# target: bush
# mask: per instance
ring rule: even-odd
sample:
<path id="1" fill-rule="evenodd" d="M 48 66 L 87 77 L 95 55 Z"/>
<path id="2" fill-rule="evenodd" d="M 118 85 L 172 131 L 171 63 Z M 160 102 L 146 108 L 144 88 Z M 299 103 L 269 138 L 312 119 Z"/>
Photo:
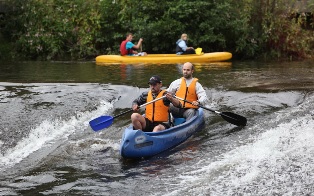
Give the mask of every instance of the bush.
<path id="1" fill-rule="evenodd" d="M 92 55 L 95 53 L 95 44 L 97 39 L 100 35 L 100 21 L 101 15 L 98 8 L 100 7 L 100 1 L 88 0 L 45 0 L 47 1 L 29 0 L 22 1 L 16 0 L 12 0 L 12 4 L 17 8 L 8 15 L 12 16 L 9 24 L 6 29 L 13 29 L 12 39 L 16 41 L 16 50 L 26 58 L 35 59 L 52 59 L 65 58 L 69 56 L 72 58 L 80 58 Z"/>

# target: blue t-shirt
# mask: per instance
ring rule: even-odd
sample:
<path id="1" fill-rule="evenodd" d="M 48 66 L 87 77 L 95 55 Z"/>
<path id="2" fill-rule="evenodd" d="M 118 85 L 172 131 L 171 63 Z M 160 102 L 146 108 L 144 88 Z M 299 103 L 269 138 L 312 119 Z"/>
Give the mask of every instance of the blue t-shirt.
<path id="1" fill-rule="evenodd" d="M 132 47 L 135 45 L 133 43 L 129 41 L 128 43 L 127 41 L 126 48 L 127 50 L 132 49 Z M 128 54 L 129 56 L 133 56 L 135 54 Z"/>

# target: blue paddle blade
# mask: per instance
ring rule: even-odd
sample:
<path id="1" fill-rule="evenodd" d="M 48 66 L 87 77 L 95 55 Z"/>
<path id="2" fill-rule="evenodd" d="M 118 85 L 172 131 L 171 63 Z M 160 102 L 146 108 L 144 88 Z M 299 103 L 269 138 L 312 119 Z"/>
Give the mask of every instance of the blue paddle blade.
<path id="1" fill-rule="evenodd" d="M 94 131 L 98 131 L 105 128 L 109 127 L 113 122 L 113 119 L 115 119 L 111 116 L 101 116 L 97 118 L 90 121 L 89 123 L 91 127 Z"/>

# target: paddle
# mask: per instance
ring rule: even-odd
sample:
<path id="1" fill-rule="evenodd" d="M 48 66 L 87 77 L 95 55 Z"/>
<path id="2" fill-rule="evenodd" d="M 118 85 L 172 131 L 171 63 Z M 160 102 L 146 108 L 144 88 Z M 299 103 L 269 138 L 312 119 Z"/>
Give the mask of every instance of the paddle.
<path id="1" fill-rule="evenodd" d="M 98 131 L 105 128 L 109 127 L 113 122 L 114 119 L 128 113 L 133 111 L 133 109 L 129 109 L 131 110 L 126 111 L 115 116 L 114 117 L 110 116 L 101 116 L 90 121 L 89 123 L 91 127 L 94 131 Z M 143 107 L 147 105 L 155 102 L 164 98 L 166 97 L 164 96 L 161 97 L 146 103 L 138 107 L 139 108 Z"/>
<path id="2" fill-rule="evenodd" d="M 246 126 L 247 120 L 245 117 L 229 112 L 221 112 L 210 109 L 201 105 L 199 105 L 197 106 L 207 110 L 215 113 L 219 115 L 225 120 L 230 123 L 239 126 Z M 193 103 L 189 101 L 179 97 L 175 96 L 178 99 L 189 103 L 191 104 Z"/>

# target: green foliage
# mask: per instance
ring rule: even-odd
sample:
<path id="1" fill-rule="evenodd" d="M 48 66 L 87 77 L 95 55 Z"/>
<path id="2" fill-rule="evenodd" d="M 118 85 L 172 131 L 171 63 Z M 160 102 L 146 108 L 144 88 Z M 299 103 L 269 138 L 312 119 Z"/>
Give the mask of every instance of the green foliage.
<path id="1" fill-rule="evenodd" d="M 142 0 L 136 1 L 124 0 L 25 0 L 8 0 L 10 5 L 15 5 L 13 10 L 9 13 L 4 26 L 1 30 L 5 38 L 13 43 L 15 48 L 11 49 L 23 58 L 34 59 L 78 59 L 93 58 L 101 54 L 119 54 L 120 43 L 124 40 L 127 32 L 131 32 L 135 34 L 134 43 L 140 38 L 144 39 L 143 50 L 149 53 L 175 53 L 175 43 L 182 33 L 189 34 L 189 46 L 200 47 L 206 52 L 229 51 L 237 58 L 255 58 L 259 56 L 300 58 L 312 55 L 314 39 L 313 31 L 302 29 L 299 25 L 286 17 L 291 10 L 285 6 L 285 0 L 263 0 L 259 1 L 245 0 L 172 0 L 165 1 L 153 0 Z"/>
<path id="2" fill-rule="evenodd" d="M 180 37 L 182 33 L 187 33 L 189 36 L 189 45 L 196 47 L 202 47 L 204 51 L 208 52 L 228 50 L 227 45 L 234 46 L 234 40 L 226 40 L 230 34 L 236 27 L 238 19 L 232 17 L 232 11 L 231 1 L 196 1 L 182 0 L 180 1 L 169 1 L 161 3 L 158 1 L 144 1 L 140 2 L 140 5 L 134 5 L 137 9 L 137 11 L 133 10 L 138 16 L 135 21 L 132 21 L 133 26 L 144 39 L 145 49 L 152 53 L 174 53 L 175 49 L 175 43 Z M 232 22 L 234 18 L 236 22 Z"/>
<path id="3" fill-rule="evenodd" d="M 314 47 L 313 43 L 314 41 L 313 31 L 309 31 L 305 30 L 298 24 L 289 18 L 291 12 L 296 12 L 290 9 L 284 0 L 274 0 L 262 2 L 260 12 L 258 18 L 260 18 L 260 22 L 259 35 L 262 39 L 259 45 L 262 50 L 263 54 L 268 55 L 272 58 L 274 57 L 279 58 L 287 58 L 291 59 L 308 58 L 313 54 L 312 51 Z"/>
<path id="4" fill-rule="evenodd" d="M 95 52 L 95 45 L 96 41 L 100 36 L 100 21 L 101 15 L 98 9 L 100 6 L 99 0 L 98 4 L 91 0 L 45 0 L 47 1 L 29 0 L 22 1 L 16 0 L 12 0 L 12 4 L 16 5 L 17 10 L 12 11 L 9 25 L 6 27 L 9 29 L 14 29 L 12 39 L 16 40 L 17 53 L 18 52 L 28 58 L 35 59 L 39 58 L 46 59 L 53 59 L 64 58 L 69 55 L 73 58 L 80 58 L 93 55 Z"/>

